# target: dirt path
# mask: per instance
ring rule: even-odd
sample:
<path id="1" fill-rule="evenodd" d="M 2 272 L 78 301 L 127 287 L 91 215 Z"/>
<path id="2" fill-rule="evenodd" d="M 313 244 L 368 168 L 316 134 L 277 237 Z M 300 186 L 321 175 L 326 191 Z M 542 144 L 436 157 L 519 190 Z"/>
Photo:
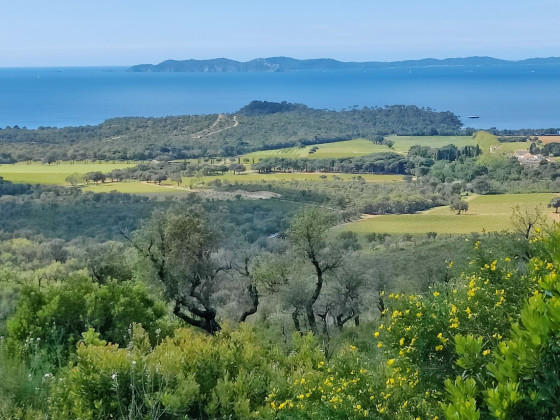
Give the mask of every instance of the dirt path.
<path id="1" fill-rule="evenodd" d="M 205 129 L 191 135 L 192 138 L 200 139 L 201 138 L 210 136 L 229 129 L 237 127 L 239 123 L 237 116 L 233 116 L 233 124 L 229 126 L 219 129 L 215 128 L 226 118 L 225 114 L 219 114 L 217 118 L 211 126 Z"/>

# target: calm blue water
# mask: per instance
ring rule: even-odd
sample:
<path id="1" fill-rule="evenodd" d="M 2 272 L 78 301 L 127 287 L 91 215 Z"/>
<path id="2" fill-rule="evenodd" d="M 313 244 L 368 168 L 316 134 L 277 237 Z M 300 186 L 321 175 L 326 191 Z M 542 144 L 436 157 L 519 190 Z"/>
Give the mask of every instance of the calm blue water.
<path id="1" fill-rule="evenodd" d="M 477 128 L 537 128 L 560 127 L 560 65 L 533 65 L 529 66 L 495 66 L 400 68 L 374 70 L 312 71 L 285 73 L 131 73 L 124 68 L 44 68 L 0 69 L 0 127 L 17 125 L 29 128 L 41 126 L 72 126 L 97 124 L 109 118 L 124 116 L 156 116 L 234 112 L 252 100 L 284 101 L 303 103 L 314 108 L 339 109 L 355 106 L 379 106 L 399 104 L 410 104 L 427 107 L 440 111 L 451 111 L 460 116 L 465 125 Z M 468 115 L 480 115 L 479 120 L 467 119 Z"/>

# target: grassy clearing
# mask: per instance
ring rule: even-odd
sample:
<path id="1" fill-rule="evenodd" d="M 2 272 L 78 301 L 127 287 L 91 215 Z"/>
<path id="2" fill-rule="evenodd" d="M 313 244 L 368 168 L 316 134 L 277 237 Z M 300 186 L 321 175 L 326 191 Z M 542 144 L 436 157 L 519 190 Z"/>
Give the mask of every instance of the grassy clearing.
<path id="1" fill-rule="evenodd" d="M 524 150 L 528 151 L 530 146 L 530 142 L 501 142 L 497 149 L 498 152 L 509 153 L 513 153 L 518 150 Z"/>
<path id="2" fill-rule="evenodd" d="M 405 233 L 418 234 L 430 232 L 436 232 L 442 234 L 467 234 L 473 232 L 480 232 L 501 231 L 511 229 L 513 207 L 518 206 L 523 210 L 531 211 L 537 207 L 552 218 L 554 213 L 545 207 L 556 194 L 542 193 L 544 194 L 512 194 L 481 196 L 476 197 L 470 200 L 468 213 L 459 215 L 454 214 L 447 206 L 434 209 L 419 214 L 405 215 L 385 215 L 364 219 L 360 221 L 340 226 L 336 230 L 345 231 L 353 231 L 363 234 L 374 232 L 385 232 L 393 234 L 401 234 Z"/>
<path id="3" fill-rule="evenodd" d="M 442 147 L 451 144 L 461 147 L 469 145 L 474 146 L 476 143 L 471 136 L 391 136 L 387 137 L 394 142 L 392 150 L 386 146 L 377 144 L 365 139 L 359 139 L 316 145 L 319 149 L 314 153 L 308 153 L 313 146 L 287 148 L 275 150 L 263 151 L 255 152 L 242 156 L 242 160 L 247 158 L 251 163 L 266 158 L 302 158 L 317 159 L 332 158 L 355 157 L 364 156 L 375 153 L 390 152 L 392 151 L 403 154 L 407 153 L 411 146 L 416 145 L 428 146 L 436 148 Z"/>
<path id="4" fill-rule="evenodd" d="M 482 154 L 478 159 L 479 164 L 490 164 L 497 161 L 508 159 L 509 152 L 505 150 L 509 147 L 515 148 L 517 146 L 505 146 L 507 143 L 500 143 L 497 137 L 487 132 L 480 131 L 475 135 L 475 140 L 480 147 Z M 515 149 L 510 152 L 512 152 L 518 149 Z"/>
<path id="5" fill-rule="evenodd" d="M 394 141 L 393 150 L 399 153 L 406 154 L 412 145 L 428 146 L 434 148 L 440 148 L 452 144 L 456 145 L 459 148 L 466 146 L 474 146 L 477 144 L 471 136 L 389 136 L 388 139 Z"/>
<path id="6" fill-rule="evenodd" d="M 363 156 L 375 153 L 386 152 L 391 151 L 388 147 L 383 145 L 379 145 L 365 139 L 357 139 L 353 140 L 343 141 L 310 146 L 287 148 L 281 149 L 255 152 L 242 156 L 242 160 L 247 159 L 257 162 L 262 159 L 267 158 L 301 158 L 318 159 L 348 157 L 356 157 Z M 313 154 L 309 151 L 314 147 L 318 148 Z"/>
<path id="7" fill-rule="evenodd" d="M 77 164 L 66 163 L 46 165 L 34 163 L 32 164 L 21 163 L 12 165 L 0 165 L 0 176 L 9 181 L 17 183 L 43 184 L 58 185 L 67 185 L 65 178 L 74 173 L 85 174 L 89 172 L 100 171 L 105 173 L 117 169 L 135 166 L 138 163 L 87 163 L 75 163 Z"/>

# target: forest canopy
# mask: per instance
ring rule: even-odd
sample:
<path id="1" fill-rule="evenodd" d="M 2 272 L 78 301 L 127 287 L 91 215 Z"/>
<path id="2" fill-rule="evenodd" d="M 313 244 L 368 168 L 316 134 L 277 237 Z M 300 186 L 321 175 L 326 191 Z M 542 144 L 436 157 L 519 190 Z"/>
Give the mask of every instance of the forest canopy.
<path id="1" fill-rule="evenodd" d="M 300 104 L 253 101 L 234 114 L 192 115 L 157 118 L 114 118 L 96 126 L 70 127 L 61 128 L 43 127 L 33 130 L 16 127 L 0 128 L 0 163 L 39 160 L 50 163 L 60 160 L 121 160 L 176 159 L 218 156 L 225 157 L 234 156 L 254 151 L 323 143 L 359 138 L 373 138 L 380 135 L 396 134 L 401 135 L 452 135 L 463 133 L 458 117 L 449 112 L 437 112 L 428 108 L 401 105 L 336 111 L 314 109 Z"/>

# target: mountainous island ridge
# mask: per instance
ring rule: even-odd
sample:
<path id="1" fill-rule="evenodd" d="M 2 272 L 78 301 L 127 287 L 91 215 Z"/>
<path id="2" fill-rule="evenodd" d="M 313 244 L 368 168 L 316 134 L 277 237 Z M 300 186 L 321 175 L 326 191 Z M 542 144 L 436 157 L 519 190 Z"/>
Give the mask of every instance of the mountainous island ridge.
<path id="1" fill-rule="evenodd" d="M 219 58 L 203 60 L 190 59 L 186 60 L 166 60 L 156 65 L 152 64 L 141 64 L 130 67 L 128 71 L 137 72 L 284 72 L 304 70 L 333 70 L 356 69 L 376 69 L 400 67 L 462 66 L 485 65 L 523 65 L 546 64 L 560 64 L 560 57 L 532 58 L 515 61 L 506 60 L 490 57 L 472 56 L 474 57 L 437 59 L 431 58 L 416 60 L 411 60 L 384 62 L 379 61 L 357 62 L 346 62 L 328 58 L 312 59 L 296 59 L 288 57 L 280 57 L 258 58 L 249 61 L 243 62 L 225 58 Z"/>

